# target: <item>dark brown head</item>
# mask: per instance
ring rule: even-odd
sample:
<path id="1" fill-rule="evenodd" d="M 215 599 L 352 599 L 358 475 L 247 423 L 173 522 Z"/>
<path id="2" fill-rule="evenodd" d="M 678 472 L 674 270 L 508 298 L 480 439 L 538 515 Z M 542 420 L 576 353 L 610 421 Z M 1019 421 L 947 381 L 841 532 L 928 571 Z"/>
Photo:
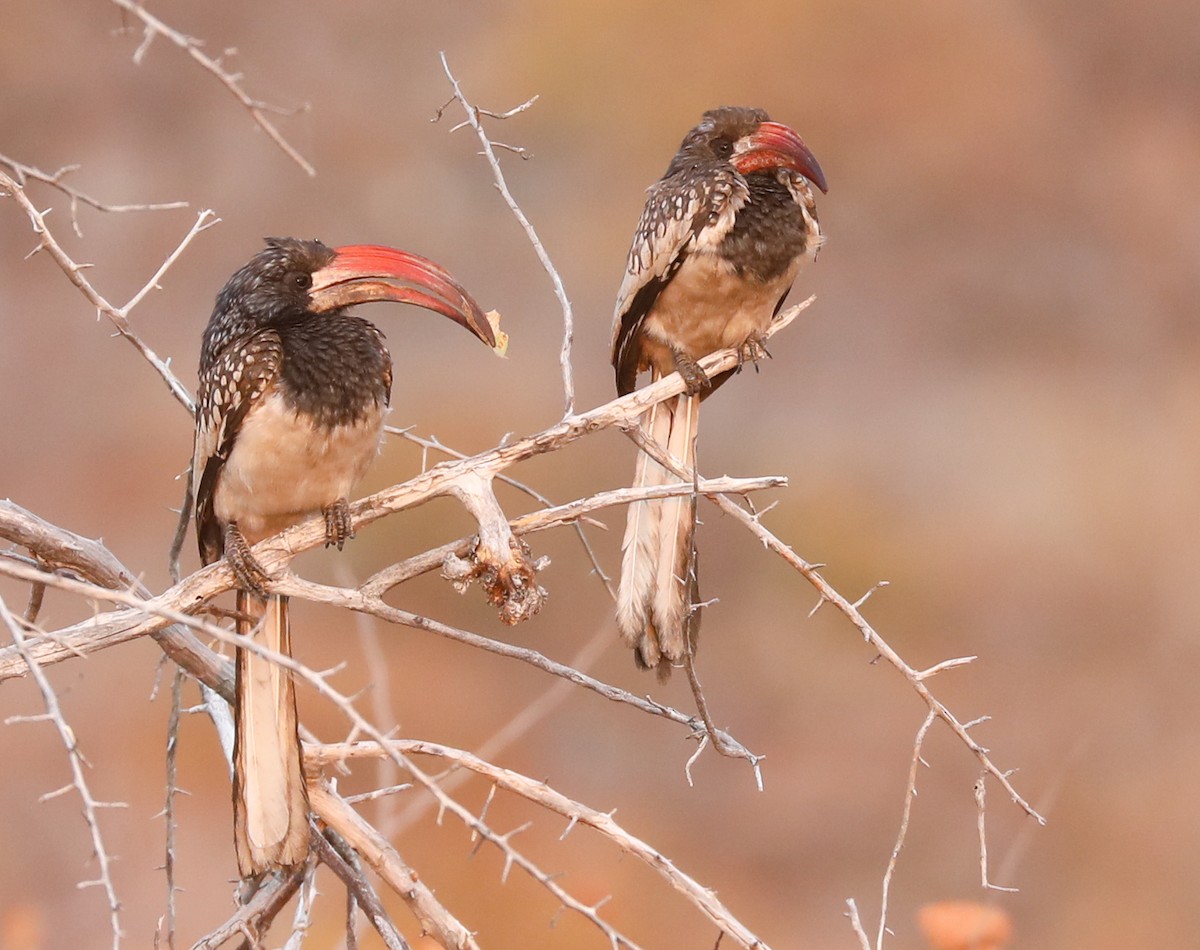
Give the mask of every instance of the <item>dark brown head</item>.
<path id="1" fill-rule="evenodd" d="M 827 189 L 825 178 L 818 162 L 797 133 L 790 127 L 770 121 L 767 113 L 762 109 L 726 106 L 705 112 L 702 121 L 686 135 L 667 173 L 667 177 L 687 167 L 713 163 L 730 165 L 743 175 L 783 168 L 798 172 L 826 193 Z"/>
<path id="2" fill-rule="evenodd" d="M 354 245 L 331 249 L 319 241 L 268 237 L 266 247 L 236 272 L 219 292 L 204 338 L 201 359 L 201 372 L 228 341 L 262 327 L 278 325 L 341 311 L 354 304 L 384 300 L 412 303 L 451 318 L 494 348 L 496 339 L 489 322 L 471 296 L 446 270 L 421 256 L 379 245 Z"/>

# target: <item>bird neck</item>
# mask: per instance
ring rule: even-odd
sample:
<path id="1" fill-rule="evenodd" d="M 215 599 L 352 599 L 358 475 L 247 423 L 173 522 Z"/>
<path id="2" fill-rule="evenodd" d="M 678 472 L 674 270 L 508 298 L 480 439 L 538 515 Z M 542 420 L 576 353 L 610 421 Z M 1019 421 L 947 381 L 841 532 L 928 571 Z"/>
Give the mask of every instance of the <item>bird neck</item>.
<path id="1" fill-rule="evenodd" d="M 280 380 L 280 391 L 291 407 L 312 417 L 316 424 L 331 427 L 357 422 L 377 407 L 389 405 L 392 372 L 391 359 L 379 330 L 363 318 L 336 314 L 310 315 L 311 319 L 284 322 L 276 327 L 283 346 Z"/>
<path id="2" fill-rule="evenodd" d="M 748 199 L 738 211 L 733 224 L 722 245 L 722 253 L 743 275 L 765 282 L 778 278 L 792 266 L 797 257 L 809 250 L 809 242 L 818 239 L 810 228 L 803 211 L 776 169 L 746 176 Z"/>

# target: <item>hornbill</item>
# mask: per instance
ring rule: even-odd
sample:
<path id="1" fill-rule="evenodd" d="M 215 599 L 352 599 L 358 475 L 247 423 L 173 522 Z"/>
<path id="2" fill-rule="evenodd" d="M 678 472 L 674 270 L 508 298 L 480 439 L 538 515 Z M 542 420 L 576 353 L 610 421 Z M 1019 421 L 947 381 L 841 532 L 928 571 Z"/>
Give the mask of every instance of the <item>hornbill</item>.
<path id="1" fill-rule="evenodd" d="M 412 303 L 453 319 L 493 348 L 497 337 L 475 301 L 444 269 L 422 257 L 384 246 L 360 245 L 332 249 L 317 241 L 272 238 L 221 290 L 203 337 L 200 359 L 192 478 L 195 489 L 195 516 L 201 560 L 207 565 L 225 556 L 237 580 L 237 630 L 273 651 L 291 655 L 287 598 L 268 593 L 269 578 L 250 550 L 253 544 L 321 511 L 325 518 L 326 545 L 341 547 L 353 533 L 347 495 L 377 455 L 392 385 L 392 363 L 381 332 L 368 321 L 345 312 L 352 304 L 380 300 Z M 302 768 L 293 682 L 291 672 L 245 648 L 236 650 L 234 783 L 234 839 L 242 877 L 301 862 L 309 850 L 308 801 Z"/>
<path id="2" fill-rule="evenodd" d="M 822 241 L 811 184 L 826 192 L 826 181 L 818 162 L 793 129 L 772 121 L 762 109 L 723 107 L 706 112 L 701 122 L 686 135 L 662 179 L 652 185 L 633 239 L 613 318 L 612 359 L 620 396 L 635 390 L 638 375 L 648 369 L 655 380 L 678 370 L 686 381 L 686 393 L 650 408 L 640 420 L 645 436 L 688 468 L 693 468 L 700 401 L 728 378 L 732 370 L 710 380 L 696 361 L 720 348 L 737 347 L 742 359 L 757 359 L 766 352 L 761 339 L 787 295 L 805 258 L 814 258 Z M 641 668 L 656 668 L 662 681 L 684 656 L 696 601 L 692 505 L 686 497 L 632 503 L 628 511 L 616 616 L 619 630 Z M 642 451 L 636 462 L 635 487 L 680 481 Z"/>

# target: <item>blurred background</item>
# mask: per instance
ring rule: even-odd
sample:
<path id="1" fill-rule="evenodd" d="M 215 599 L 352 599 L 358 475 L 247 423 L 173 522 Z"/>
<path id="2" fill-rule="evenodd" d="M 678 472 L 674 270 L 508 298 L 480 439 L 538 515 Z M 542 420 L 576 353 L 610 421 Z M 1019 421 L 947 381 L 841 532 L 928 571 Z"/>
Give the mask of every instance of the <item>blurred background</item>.
<path id="1" fill-rule="evenodd" d="M 217 289 L 271 234 L 399 244 L 442 262 L 503 318 L 512 342 L 506 363 L 422 311 L 373 308 L 398 365 L 391 421 L 470 453 L 549 425 L 561 416 L 560 311 L 529 243 L 500 199 L 456 106 L 429 122 L 450 94 L 437 52 L 442 49 L 474 102 L 501 111 L 540 94 L 533 109 L 490 130 L 534 157 L 503 157 L 510 184 L 561 273 L 575 308 L 578 405 L 586 409 L 614 395 L 608 356 L 611 308 L 644 194 L 703 110 L 724 103 L 761 106 L 800 131 L 829 176 L 820 210 L 829 243 L 794 291 L 819 300 L 771 346 L 774 359 L 707 402 L 699 457 L 707 474 L 785 474 L 792 481 L 765 522 L 852 599 L 886 578 L 865 614 L 914 667 L 968 654 L 980 659 L 931 683 L 960 718 L 994 717 L 974 732 L 1050 824 L 1039 829 L 991 786 L 987 821 L 992 879 L 1020 893 L 980 893 L 972 756 L 940 725 L 929 734 L 912 823 L 892 891 L 889 947 L 923 948 L 915 912 L 935 899 L 988 899 L 1012 915 L 1016 948 L 1183 947 L 1200 931 L 1198 645 L 1200 267 L 1200 11 L 1194 2 L 763 2 L 751 5 L 497 0 L 488 4 L 155 2 L 152 11 L 243 74 L 250 95 L 305 111 L 278 124 L 320 173 L 311 180 L 261 133 L 224 87 L 161 39 L 134 65 L 141 30 L 110 3 L 6 0 L 0 37 L 0 153 L 48 171 L 78 163 L 72 184 L 109 203 L 187 200 L 188 210 L 106 215 L 81 207 L 76 238 L 66 197 L 33 183 L 28 192 L 99 290 L 120 305 L 142 286 L 205 207 L 220 215 L 131 316 L 134 327 L 193 388 L 199 339 Z M 720 601 L 705 612 L 699 667 L 715 719 L 765 759 L 763 793 L 745 764 L 704 753 L 687 785 L 685 730 L 574 690 L 506 746 L 486 745 L 554 685 L 535 670 L 406 629 L 378 627 L 333 610 L 297 606 L 297 655 L 315 669 L 348 663 L 333 682 L 347 694 L 374 684 L 359 704 L 384 729 L 477 750 L 616 817 L 708 887 L 773 947 L 854 947 L 844 902 L 856 898 L 871 934 L 923 704 L 831 608 L 808 618 L 816 592 L 710 506 L 701 506 L 702 594 Z M 191 447 L 191 422 L 155 375 L 42 254 L 16 202 L 0 200 L 0 494 L 71 530 L 101 539 L 155 590 L 167 587 L 166 557 Z M 150 947 L 166 902 L 162 863 L 166 698 L 157 648 L 147 640 L 49 670 L 85 754 L 95 795 L 130 805 L 101 815 L 130 947 Z M 75 887 L 97 873 L 76 795 L 38 802 L 69 779 L 66 754 L 47 723 L 0 727 L 0 947 L 107 946 L 103 893 Z M 607 940 L 517 870 L 501 885 L 502 859 L 410 792 L 368 814 L 396 813 L 399 850 L 486 947 L 600 948 Z M 691 710 L 683 676 L 664 688 L 637 671 L 612 630 L 610 601 L 569 529 L 533 538 L 551 600 L 535 620 L 504 629 L 475 590 L 461 598 L 432 576 L 394 592 L 395 604 L 569 661 L 598 636 L 595 676 Z M 488 815 L 500 832 L 533 818 L 519 845 L 585 903 L 613 895 L 601 913 L 644 947 L 712 947 L 716 931 L 648 869 L 593 835 L 501 794 Z M 180 735 L 179 938 L 189 944 L 229 915 L 234 873 L 227 774 L 207 718 L 189 716 Z M 312 552 L 295 565 L 307 577 L 340 582 L 467 532 L 467 516 L 445 499 L 370 527 L 340 557 Z M 511 472 L 559 502 L 629 483 L 634 447 L 618 433 L 604 433 Z M 420 449 L 394 438 L 360 490 L 365 493 L 419 472 Z M 338 946 L 343 912 L 339 885 L 326 879 L 308 947 Z M 12 680 L 0 687 L 0 718 L 43 711 L 32 682 Z M 338 712 L 302 689 L 303 720 L 327 740 L 346 731 Z M 617 571 L 624 511 L 590 533 L 606 571 Z M 59 627 L 91 608 L 51 593 L 41 619 Z M 361 765 L 342 788 L 395 780 Z M 469 781 L 457 793 L 478 809 L 488 788 Z M 3 581 L 0 596 L 22 609 L 28 591 Z M 510 515 L 533 503 L 505 492 Z"/>

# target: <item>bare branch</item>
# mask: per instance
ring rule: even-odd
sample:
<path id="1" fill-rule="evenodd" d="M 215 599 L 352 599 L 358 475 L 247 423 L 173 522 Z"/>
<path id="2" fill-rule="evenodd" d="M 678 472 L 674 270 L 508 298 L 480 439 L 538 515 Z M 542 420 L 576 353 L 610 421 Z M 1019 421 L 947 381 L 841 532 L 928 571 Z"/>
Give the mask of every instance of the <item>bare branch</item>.
<path id="1" fill-rule="evenodd" d="M 213 59 L 203 52 L 201 41 L 176 30 L 148 12 L 140 3 L 133 0 L 111 0 L 115 5 L 140 19 L 143 24 L 144 38 L 134 55 L 134 62 L 139 63 L 155 37 L 161 36 L 184 51 L 204 69 L 217 78 L 249 113 L 255 122 L 279 148 L 309 176 L 316 176 L 316 170 L 282 135 L 265 113 L 288 115 L 307 110 L 307 106 L 294 110 L 287 110 L 250 97 L 242 88 L 239 75 L 226 70 L 219 59 Z"/>
<path id="2" fill-rule="evenodd" d="M 0 618 L 11 633 L 16 649 L 21 652 L 42 695 L 49 720 L 53 722 L 67 751 L 72 777 L 71 787 L 75 787 L 82 801 L 84 818 L 90 833 L 93 849 L 99 868 L 99 878 L 95 881 L 79 883 L 79 887 L 99 884 L 103 889 L 108 903 L 113 950 L 119 948 L 122 935 L 120 920 L 120 902 L 117 897 L 110 872 L 112 860 L 104 844 L 96 812 L 101 806 L 116 804 L 99 802 L 92 795 L 83 772 L 84 760 L 73 731 L 64 718 L 55 692 L 42 670 L 26 649 L 25 638 L 21 623 L 10 611 L 4 599 L 0 596 Z"/>
<path id="3" fill-rule="evenodd" d="M 921 751 L 928 732 L 936 720 L 936 713 L 930 710 L 916 734 L 905 793 L 900 827 L 883 878 L 879 924 L 876 939 L 876 950 L 882 950 L 887 918 L 891 881 L 907 835 L 911 814 L 912 804 L 917 795 L 917 773 L 922 760 Z"/>
<path id="4" fill-rule="evenodd" d="M 78 169 L 79 165 L 67 165 L 53 173 L 49 173 L 0 154 L 0 163 L 8 167 L 13 177 L 23 187 L 28 179 L 39 181 L 59 191 L 71 199 L 70 207 L 73 230 L 78 237 L 83 237 L 78 221 L 78 205 L 82 203 L 102 212 L 118 213 L 144 211 L 172 210 L 187 207 L 189 203 L 181 201 L 141 204 L 109 204 L 94 198 L 66 183 L 63 179 Z"/>
<path id="5" fill-rule="evenodd" d="M 241 905 L 225 922 L 193 944 L 191 950 L 216 950 L 229 940 L 239 935 L 245 935 L 255 938 L 266 930 L 274 919 L 298 889 L 307 872 L 307 866 L 302 864 L 269 877 L 261 884 L 248 901 Z"/>
<path id="6" fill-rule="evenodd" d="M 63 570 L 92 582 L 99 587 L 150 595 L 145 587 L 101 544 L 51 524 L 8 500 L 0 499 L 0 536 L 24 547 L 35 555 L 38 565 Z M 183 626 L 173 624 L 150 632 L 167 655 L 184 667 L 202 683 L 230 699 L 233 694 L 233 665 L 202 644 Z M 82 635 L 78 641 L 56 635 L 27 641 L 28 652 L 44 664 L 90 652 L 129 639 L 121 634 L 128 616 L 108 629 L 109 637 L 102 628 L 96 628 L 96 639 Z M 14 647 L 0 648 L 0 670 L 7 670 L 14 675 L 24 675 L 29 671 L 25 661 Z M 13 555 L 0 552 L 0 572 L 21 564 Z M 95 600 L 94 589 L 85 584 L 74 591 Z M 42 572 L 58 586 L 66 582 L 53 574 Z M 124 603 L 138 604 L 142 602 L 130 593 Z M 88 642 L 87 648 L 80 651 L 77 642 Z M 8 678 L 0 671 L 0 680 Z"/>
<path id="7" fill-rule="evenodd" d="M 195 236 L 201 232 L 219 223 L 220 219 L 215 217 L 211 211 L 202 211 L 192 228 L 160 266 L 156 272 L 145 284 L 119 311 L 122 315 L 126 315 L 136 307 L 152 290 L 161 289 L 159 282 L 171 266 L 176 262 Z"/>
<path id="8" fill-rule="evenodd" d="M 436 926 L 435 932 L 457 941 L 446 946 L 475 947 L 474 941 L 462 941 L 465 930 L 437 904 L 424 886 L 411 880 L 417 876 L 406 871 L 392 848 L 382 849 L 379 843 L 387 844 L 376 831 L 355 815 L 355 822 L 348 825 L 344 812 L 327 796 L 318 795 L 310 784 L 311 805 L 315 811 L 359 850 L 369 846 L 372 853 L 363 855 L 394 889 L 403 878 L 411 879 L 400 894 L 408 901 L 423 927 Z M 290 657 L 265 648 L 256 642 L 201 620 L 171 611 L 165 613 L 177 621 L 190 624 L 217 639 L 257 653 L 288 669 L 314 687 L 347 715 L 359 731 L 372 737 L 379 743 L 386 743 L 386 738 L 357 712 L 348 698 L 329 686 L 325 675 L 317 673 Z M 566 905 L 588 916 L 588 909 L 565 893 L 545 874 L 484 825 L 471 819 L 468 824 L 502 847 L 509 858 L 546 885 Z M 143 603 L 132 595 L 117 591 L 109 591 L 51 575 L 45 575 L 47 584 L 81 593 L 90 586 L 92 595 L 136 605 Z M 438 797 L 441 804 L 467 820 L 470 814 L 438 788 L 432 780 L 412 764 L 393 752 L 397 761 Z M 20 577 L 30 570 L 19 565 L 9 565 L 7 573 Z M 321 802 L 325 802 L 332 811 L 322 810 Z M 601 923 L 608 933 L 611 928 Z M 430 918 L 435 912 L 442 916 Z M 341 808 L 349 810 L 343 801 Z"/>
<path id="9" fill-rule="evenodd" d="M 441 807 L 451 810 L 472 828 L 504 850 L 508 860 L 517 864 L 549 888 L 564 905 L 594 920 L 611 937 L 616 932 L 596 916 L 593 909 L 575 900 L 534 864 L 513 849 L 505 837 L 495 833 L 442 791 L 430 778 L 399 754 L 377 730 L 359 716 L 347 698 L 328 685 L 325 678 L 289 657 L 266 649 L 254 642 L 195 618 L 177 615 L 173 619 L 190 623 L 210 636 L 254 651 L 291 670 L 332 701 L 353 721 L 357 729 L 375 738 L 376 746 L 397 757 L 397 761 L 438 798 Z M 316 793 L 312 797 L 313 808 L 357 848 L 372 846 L 374 855 L 365 855 L 374 868 L 391 884 L 403 879 L 403 864 L 390 852 L 379 850 L 376 832 L 363 822 L 358 834 L 344 824 L 346 819 L 322 810 Z M 629 838 L 631 850 L 653 865 L 666 868 L 668 879 L 689 893 L 698 891 L 708 896 L 697 906 L 719 923 L 724 922 L 735 935 L 745 930 L 710 894 L 676 869 L 662 856 L 637 839 Z M 91 586 L 46 574 L 45 583 L 81 593 Z M 137 598 L 123 592 L 92 589 L 92 595 L 144 606 Z M 30 580 L 29 573 L 42 573 L 17 565 L 11 565 L 7 573 Z M 414 902 L 414 910 L 429 913 L 420 895 L 410 891 L 406 899 Z M 647 703 L 647 707 L 659 714 L 682 718 L 682 714 Z M 591 810 L 580 819 L 592 825 Z M 620 942 L 634 946 L 627 938 L 620 937 Z M 611 816 L 603 816 L 605 822 L 611 822 Z M 766 946 L 747 942 L 746 946 Z"/>
<path id="10" fill-rule="evenodd" d="M 40 582 L 85 597 L 125 605 L 125 609 L 103 614 L 32 643 L 29 647 L 31 657 L 40 652 L 51 663 L 162 630 L 167 623 L 189 625 L 215 638 L 230 641 L 229 632 L 181 612 L 227 588 L 218 584 L 213 592 L 198 593 L 197 579 L 206 575 L 211 583 L 221 565 L 217 564 L 196 573 L 158 597 L 146 600 L 125 591 L 111 590 L 51 574 L 30 566 L 0 561 L 0 573 L 31 583 Z M 433 633 L 523 661 L 596 692 L 610 700 L 620 702 L 700 731 L 700 724 L 682 712 L 602 682 L 530 650 L 457 629 L 396 608 L 357 592 L 317 585 L 289 575 L 276 585 L 279 592 L 363 611 L 393 622 Z M 231 663 L 216 655 L 192 636 L 189 642 L 179 637 L 170 656 L 230 702 L 233 696 Z M 0 648 L 0 680 L 29 672 L 25 657 Z M 725 742 L 736 744 L 734 737 L 719 731 Z"/>
<path id="11" fill-rule="evenodd" d="M 376 743 L 330 744 L 306 748 L 306 761 L 314 766 L 322 766 L 355 757 L 388 754 L 388 749 L 405 754 L 426 754 L 440 757 L 482 775 L 498 786 L 559 814 L 573 822 L 591 827 L 625 851 L 639 858 L 684 896 L 717 926 L 744 947 L 769 950 L 768 946 L 733 916 L 710 889 L 704 887 L 678 868 L 655 848 L 625 830 L 608 814 L 588 807 L 558 792 L 545 783 L 493 764 L 467 752 L 437 743 L 414 740 L 395 739 L 386 741 L 384 750 Z"/>
<path id="12" fill-rule="evenodd" d="M 282 950 L 301 950 L 304 938 L 311 923 L 312 909 L 317 895 L 316 880 L 316 861 L 308 861 L 305 866 L 305 872 L 299 890 L 299 894 L 296 907 L 293 915 L 292 932 Z"/>
<path id="13" fill-rule="evenodd" d="M 477 817 L 448 794 L 435 780 L 420 769 L 394 745 L 375 743 L 371 746 L 384 755 L 399 756 L 408 770 L 420 784 L 436 798 L 440 811 L 450 811 L 472 830 L 472 837 L 481 843 L 485 840 L 495 845 L 503 854 L 505 860 L 500 882 L 505 883 L 512 866 L 516 865 L 553 894 L 564 907 L 583 916 L 604 933 L 614 948 L 624 946 L 632 950 L 641 950 L 635 943 L 601 918 L 596 912 L 600 904 L 589 906 L 576 899 L 557 883 L 554 877 L 543 870 L 512 846 L 511 839 L 529 827 L 529 822 L 504 834 L 497 833 L 485 823 L 484 818 L 496 786 L 493 786 L 481 814 Z"/>
<path id="14" fill-rule="evenodd" d="M 408 429 L 385 426 L 385 431 L 421 446 L 425 449 L 433 449 L 453 458 L 466 459 L 467 455 L 450 448 L 435 438 L 427 439 L 416 435 Z M 577 535 L 594 572 L 604 585 L 610 596 L 615 599 L 616 593 L 595 552 L 584 530 L 582 518 L 574 524 Z M 530 486 L 507 475 L 500 474 L 495 477 L 500 481 L 531 497 L 546 508 L 553 507 L 554 503 L 547 497 Z"/>
<path id="15" fill-rule="evenodd" d="M 499 655 L 519 660 L 544 671 L 591 690 L 611 701 L 619 702 L 688 727 L 695 734 L 703 734 L 703 726 L 697 720 L 675 709 L 595 679 L 574 668 L 554 661 L 536 651 L 449 626 L 432 619 L 393 607 L 378 599 L 368 598 L 357 592 L 325 587 L 292 576 L 278 586 L 281 593 L 366 612 L 388 621 L 428 632 Z M 744 748 L 730 734 L 718 729 L 717 733 L 731 748 Z M 756 757 L 746 749 L 741 757 L 753 762 Z"/>
<path id="16" fill-rule="evenodd" d="M 168 360 L 163 360 L 133 331 L 128 321 L 128 311 L 154 287 L 167 269 L 196 235 L 220 221 L 210 210 L 201 211 L 191 229 L 143 289 L 123 308 L 115 307 L 100 294 L 82 273 L 87 265 L 78 264 L 64 251 L 47 226 L 45 217 L 48 212 L 40 212 L 28 198 L 22 186 L 4 173 L 0 171 L 0 187 L 16 200 L 28 216 L 39 239 L 38 250 L 46 250 L 71 281 L 96 308 L 107 316 L 122 337 L 129 341 L 160 375 L 176 399 L 191 413 L 194 406 L 193 400 L 187 390 L 170 369 Z"/>
<path id="17" fill-rule="evenodd" d="M 743 524 L 766 548 L 779 556 L 809 581 L 819 592 L 821 599 L 817 604 L 832 603 L 858 629 L 869 644 L 906 678 L 931 711 L 944 721 L 976 757 L 983 766 L 1004 788 L 1015 804 L 1041 824 L 1046 821 L 1013 787 L 1006 772 L 1002 772 L 989 758 L 988 751 L 971 737 L 967 728 L 930 691 L 922 679 L 941 669 L 950 668 L 969 662 L 966 658 L 949 660 L 922 673 L 909 665 L 874 629 L 853 604 L 830 585 L 820 573 L 817 566 L 806 561 L 789 546 L 762 525 L 760 517 L 746 510 L 724 495 L 704 493 L 717 507 Z M 679 462 L 634 429 L 626 434 L 658 463 L 686 481 L 692 481 L 693 472 L 680 466 Z"/>
<path id="18" fill-rule="evenodd" d="M 139 606 L 138 610 L 122 610 L 100 615 L 56 632 L 55 636 L 30 643 L 32 654 L 43 663 L 51 663 L 111 646 L 147 634 L 161 635 L 160 645 L 195 657 L 206 652 L 187 642 L 187 634 L 163 628 L 183 612 L 235 586 L 235 579 L 222 561 L 189 576 L 156 598 L 142 601 L 132 596 L 122 601 L 108 596 L 107 600 Z M 449 467 L 440 466 L 405 484 L 417 491 L 394 493 L 405 486 L 395 486 L 350 506 L 352 511 L 368 510 L 370 521 L 447 492 L 454 477 L 471 471 L 471 463 L 507 450 L 496 450 Z M 315 518 L 255 547 L 255 555 L 269 572 L 278 573 L 294 555 L 324 542 L 323 520 Z M 633 500 L 632 488 L 600 495 L 590 509 L 586 500 L 552 509 L 543 516 L 547 524 L 560 523 L 569 515 L 574 516 L 605 503 Z M 356 608 L 386 618 L 390 608 L 380 600 L 384 586 L 373 579 L 355 595 Z M 0 537 L 27 530 L 23 527 L 33 516 L 13 504 L 0 501 Z M 0 681 L 26 671 L 23 659 L 9 648 L 0 648 Z M 338 604 L 348 593 L 339 589 L 310 585 L 307 595 Z M 768 487 L 779 484 L 778 478 L 743 481 L 731 479 L 724 487 L 738 491 L 751 487 Z M 200 680 L 216 688 L 227 670 L 212 666 Z M 518 534 L 539 522 L 537 515 L 514 520 L 513 528 Z M 302 540 L 290 542 L 307 525 L 315 529 L 320 521 L 320 529 Z M 440 559 L 432 564 L 422 555 L 421 570 L 439 566 Z M 0 563 L 0 572 L 13 574 L 19 567 Z M 532 451 L 539 436 L 524 440 Z M 36 582 L 40 573 L 20 575 Z M 102 586 L 119 586 L 102 579 Z M 261 553 L 270 546 L 272 554 Z M 285 583 L 299 583 L 294 577 Z"/>
<path id="19" fill-rule="evenodd" d="M 513 518 L 509 523 L 515 535 L 520 536 L 565 525 L 576 524 L 592 511 L 649 499 L 675 496 L 692 492 L 692 485 L 672 484 L 615 489 Z M 392 565 L 379 571 L 360 586 L 360 590 L 371 595 L 381 595 L 402 582 L 441 567 L 448 555 L 465 556 L 475 541 L 475 537 L 464 537 Z M 724 493 L 739 494 L 786 486 L 787 479 L 778 475 L 755 478 L 729 478 L 702 480 L 701 484 L 705 489 Z"/>
<path id="20" fill-rule="evenodd" d="M 988 873 L 987 843 L 985 825 L 986 806 L 985 802 L 986 792 L 986 773 L 980 776 L 974 787 L 974 795 L 977 807 L 977 828 L 979 837 L 981 886 L 986 890 L 992 890 L 1010 893 L 1018 893 L 1020 889 L 1013 887 L 1007 887 L 990 883 Z"/>
<path id="21" fill-rule="evenodd" d="M 450 492 L 467 510 L 475 520 L 479 529 L 467 559 L 450 555 L 443 564 L 443 576 L 451 578 L 451 566 L 456 567 L 455 587 L 461 591 L 470 580 L 478 580 L 492 605 L 498 607 L 502 623 L 513 625 L 534 615 L 541 609 L 546 593 L 537 582 L 537 572 L 545 566 L 543 561 L 533 562 L 528 555 L 528 547 L 516 539 L 507 518 L 495 497 L 492 486 L 492 476 L 465 475 L 450 485 Z"/>
<path id="22" fill-rule="evenodd" d="M 444 908 L 414 870 L 405 863 L 394 847 L 348 805 L 331 787 L 327 781 L 309 781 L 310 803 L 315 813 L 349 843 L 374 871 L 404 900 L 424 931 L 432 935 L 442 946 L 456 950 L 480 950 L 472 933 Z"/>
<path id="23" fill-rule="evenodd" d="M 856 903 L 853 898 L 846 900 L 848 908 L 846 916 L 850 919 L 851 925 L 854 932 L 859 941 L 860 947 L 864 950 L 871 950 L 870 940 L 866 933 L 862 923 Z"/>
<path id="24" fill-rule="evenodd" d="M 1008 773 L 1001 771 L 991 760 L 986 749 L 974 740 L 964 726 L 945 705 L 933 695 L 923 681 L 922 674 L 909 665 L 874 629 L 855 607 L 833 588 L 818 571 L 734 502 L 722 496 L 709 496 L 722 511 L 738 519 L 771 550 L 780 556 L 800 573 L 861 632 L 866 640 L 896 669 L 906 678 L 931 711 L 949 727 L 976 757 L 987 772 L 1001 784 L 1014 803 L 1040 824 L 1045 824 L 1045 820 L 1016 790 L 1009 780 Z"/>
<path id="25" fill-rule="evenodd" d="M 536 96 L 516 108 L 500 114 L 479 109 L 467 100 L 449 66 L 444 51 L 439 54 L 443 68 L 454 92 L 454 98 L 460 102 L 466 114 L 466 123 L 476 132 L 493 173 L 497 189 L 525 232 L 550 279 L 561 308 L 563 321 L 563 341 L 560 353 L 560 363 L 564 391 L 564 417 L 573 416 L 575 397 L 571 353 L 573 338 L 573 318 L 572 307 L 561 278 L 544 248 L 535 230 L 509 190 L 493 145 L 479 119 L 481 113 L 497 119 L 505 119 L 525 111 L 537 100 Z M 502 146 L 511 150 L 520 151 L 510 146 Z M 434 121 L 441 117 L 440 109 Z"/>
<path id="26" fill-rule="evenodd" d="M 960 667 L 974 662 L 979 657 L 973 656 L 968 656 L 949 659 L 942 661 L 927 669 L 916 673 L 916 678 L 920 680 L 926 679 L 943 671 Z M 964 724 L 964 728 L 968 728 L 975 723 Z"/>
<path id="27" fill-rule="evenodd" d="M 758 791 L 763 791 L 763 780 L 760 765 L 763 756 L 751 753 L 740 744 L 727 741 L 722 731 L 717 728 L 711 717 L 696 669 L 694 655 L 690 645 L 684 656 L 684 665 L 695 702 L 705 730 L 704 740 L 687 764 L 686 775 L 690 787 L 692 783 L 690 768 L 703 750 L 709 739 L 718 753 L 727 757 L 742 758 L 749 762 L 753 770 Z"/>
<path id="28" fill-rule="evenodd" d="M 360 907 L 382 939 L 387 950 L 411 950 L 409 945 L 395 928 L 373 887 L 362 872 L 358 856 L 343 842 L 337 842 L 337 836 L 330 832 L 331 841 L 325 836 L 314 831 L 312 838 L 313 847 L 319 859 L 335 873 L 346 886 L 349 899 Z M 347 925 L 352 934 L 352 922 L 348 920 Z"/>

